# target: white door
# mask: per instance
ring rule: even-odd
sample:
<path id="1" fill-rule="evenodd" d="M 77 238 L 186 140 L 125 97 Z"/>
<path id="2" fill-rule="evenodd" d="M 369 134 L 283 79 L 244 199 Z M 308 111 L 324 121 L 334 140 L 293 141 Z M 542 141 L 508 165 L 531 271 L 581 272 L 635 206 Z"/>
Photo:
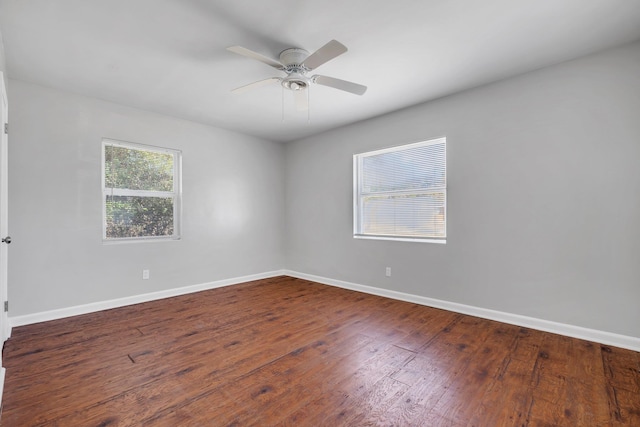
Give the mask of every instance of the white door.
<path id="1" fill-rule="evenodd" d="M 8 104 L 5 85 L 4 84 L 4 75 L 0 71 L 0 178 L 0 236 L 2 240 L 0 244 L 0 401 L 1 403 L 3 390 L 5 373 L 5 369 L 2 365 L 2 361 L 1 352 L 4 341 L 9 337 L 10 331 L 8 320 L 8 314 L 5 310 L 5 301 L 7 301 L 7 256 L 8 246 L 10 239 L 7 234 L 8 224 L 7 211 L 8 213 L 8 190 L 7 181 L 8 173 L 7 169 L 8 163 L 8 136 L 7 132 L 8 114 Z"/>
<path id="2" fill-rule="evenodd" d="M 7 183 L 8 173 L 8 135 L 7 131 L 8 115 L 8 104 L 3 73 L 0 71 L 0 115 L 1 113 L 0 130 L 1 139 L 0 148 L 0 237 L 2 241 L 0 245 L 0 349 L 3 342 L 9 337 L 10 331 L 8 320 L 8 314 L 4 307 L 7 300 L 7 271 L 8 247 L 11 240 L 8 234 L 8 187 Z M 1 355 L 0 357 L 0 367 L 1 365 Z"/>

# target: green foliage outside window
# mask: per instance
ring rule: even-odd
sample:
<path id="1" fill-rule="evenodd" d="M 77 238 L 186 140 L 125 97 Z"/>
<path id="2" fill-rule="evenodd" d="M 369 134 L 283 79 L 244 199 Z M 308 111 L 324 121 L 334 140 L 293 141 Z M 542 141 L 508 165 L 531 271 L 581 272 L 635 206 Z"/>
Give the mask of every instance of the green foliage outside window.
<path id="1" fill-rule="evenodd" d="M 174 163 L 172 154 L 138 150 L 124 147 L 106 145 L 105 150 L 105 188 L 117 188 L 133 190 L 160 191 L 173 191 L 173 177 Z"/>
<path id="2" fill-rule="evenodd" d="M 121 238 L 163 236 L 171 236 L 173 232 L 173 198 L 114 196 L 106 196 L 107 238 Z"/>

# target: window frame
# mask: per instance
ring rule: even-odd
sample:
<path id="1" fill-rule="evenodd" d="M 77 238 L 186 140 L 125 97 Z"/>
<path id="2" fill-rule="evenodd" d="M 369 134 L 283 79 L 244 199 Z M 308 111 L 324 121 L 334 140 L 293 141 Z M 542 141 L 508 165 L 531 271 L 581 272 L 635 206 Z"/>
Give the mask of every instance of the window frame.
<path id="1" fill-rule="evenodd" d="M 448 213 L 447 200 L 447 138 L 443 136 L 438 138 L 430 139 L 417 142 L 394 146 L 381 149 L 354 154 L 353 159 L 353 238 L 358 239 L 385 240 L 398 241 L 431 243 L 446 244 L 447 238 L 447 217 Z M 388 153 L 401 151 L 423 146 L 440 144 L 444 143 L 444 159 L 445 178 L 443 187 L 436 187 L 427 191 L 442 192 L 444 196 L 444 237 L 419 237 L 400 235 L 384 235 L 366 234 L 362 232 L 364 217 L 364 212 L 362 208 L 362 203 L 363 195 L 361 188 L 363 181 L 363 159 L 367 157 Z M 378 194 L 397 194 L 402 193 L 411 194 L 411 190 L 396 190 L 394 191 L 381 192 Z M 413 193 L 425 193 L 424 189 Z"/>
<path id="2" fill-rule="evenodd" d="M 107 138 L 103 138 L 101 146 L 101 170 L 102 192 L 102 244 L 147 242 L 170 241 L 181 240 L 182 200 L 182 152 L 181 150 L 117 140 Z M 173 197 L 173 234 L 169 236 L 148 236 L 130 237 L 108 238 L 106 234 L 107 230 L 106 200 L 107 196 L 159 197 Z M 166 154 L 171 154 L 173 157 L 173 191 L 157 191 L 124 189 L 106 188 L 106 146 L 113 146 L 122 147 L 128 149 Z"/>

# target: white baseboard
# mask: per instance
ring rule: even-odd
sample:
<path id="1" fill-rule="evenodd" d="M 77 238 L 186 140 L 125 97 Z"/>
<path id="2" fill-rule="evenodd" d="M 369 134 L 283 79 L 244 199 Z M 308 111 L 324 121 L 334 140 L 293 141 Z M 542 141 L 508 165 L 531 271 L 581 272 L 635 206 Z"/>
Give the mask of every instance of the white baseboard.
<path id="1" fill-rule="evenodd" d="M 289 270 L 284 270 L 284 275 L 299 278 L 342 288 L 404 301 L 487 319 L 557 334 L 563 335 L 636 351 L 640 351 L 640 338 L 607 332 L 520 315 L 446 301 L 369 286 L 307 274 Z"/>
<path id="2" fill-rule="evenodd" d="M 171 289 L 116 299 L 48 311 L 13 317 L 9 317 L 9 323 L 11 327 L 21 326 L 41 322 L 53 320 L 115 308 L 177 296 L 251 281 L 284 275 L 284 269 L 268 272 L 226 279 L 195 285 Z"/>

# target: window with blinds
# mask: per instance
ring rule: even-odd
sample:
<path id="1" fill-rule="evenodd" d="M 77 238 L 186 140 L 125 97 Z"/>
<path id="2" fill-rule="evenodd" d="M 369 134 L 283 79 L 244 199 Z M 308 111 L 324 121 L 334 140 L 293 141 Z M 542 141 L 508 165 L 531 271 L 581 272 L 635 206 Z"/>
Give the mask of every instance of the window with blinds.
<path id="1" fill-rule="evenodd" d="M 437 242 L 446 243 L 446 137 L 427 141 L 354 155 L 354 237 Z"/>
<path id="2" fill-rule="evenodd" d="M 103 241 L 117 241 L 157 239 L 179 239 L 180 189 L 180 173 L 181 155 L 180 151 L 104 139 L 103 147 Z"/>

